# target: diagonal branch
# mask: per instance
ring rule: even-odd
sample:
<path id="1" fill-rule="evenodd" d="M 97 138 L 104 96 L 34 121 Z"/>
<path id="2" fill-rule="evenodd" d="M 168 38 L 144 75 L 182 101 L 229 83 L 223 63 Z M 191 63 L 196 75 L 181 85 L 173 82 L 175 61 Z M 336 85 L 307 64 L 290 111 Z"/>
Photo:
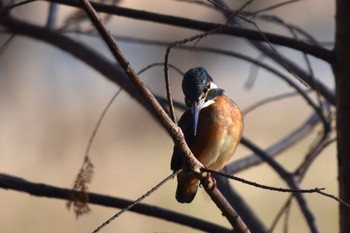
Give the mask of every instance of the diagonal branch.
<path id="1" fill-rule="evenodd" d="M 309 118 L 298 128 L 280 140 L 269 147 L 264 151 L 270 156 L 276 156 L 296 143 L 311 133 L 315 126 L 320 122 L 320 117 L 316 114 L 314 114 Z M 264 162 L 260 157 L 255 154 L 251 154 L 246 157 L 239 160 L 233 162 L 226 166 L 226 173 L 231 174 L 237 173 L 250 167 L 255 166 L 263 162 Z"/>
<path id="2" fill-rule="evenodd" d="M 242 143 L 250 149 L 255 153 L 269 165 L 273 168 L 276 172 L 288 185 L 291 189 L 300 189 L 298 184 L 296 180 L 293 175 L 289 173 L 278 163 L 265 152 L 259 148 L 247 139 L 242 139 Z M 316 224 L 314 216 L 307 203 L 304 197 L 301 193 L 293 193 L 294 197 L 295 197 L 304 216 L 312 233 L 317 233 L 319 232 L 318 227 Z"/>
<path id="3" fill-rule="evenodd" d="M 184 153 L 185 160 L 193 167 L 195 172 L 196 171 L 204 166 L 194 157 L 187 144 L 185 141 L 184 136 L 181 130 L 169 117 L 152 94 L 138 76 L 134 69 L 132 67 L 109 31 L 107 31 L 98 15 L 91 5 L 88 0 L 80 0 L 80 1 L 93 24 L 99 32 L 115 58 L 120 64 L 127 75 L 146 100 L 152 107 L 153 111 L 157 114 L 178 148 Z M 225 199 L 217 189 L 211 190 L 207 185 L 203 185 L 208 193 L 234 228 L 235 231 L 243 233 L 250 232 L 231 206 L 227 202 Z"/>

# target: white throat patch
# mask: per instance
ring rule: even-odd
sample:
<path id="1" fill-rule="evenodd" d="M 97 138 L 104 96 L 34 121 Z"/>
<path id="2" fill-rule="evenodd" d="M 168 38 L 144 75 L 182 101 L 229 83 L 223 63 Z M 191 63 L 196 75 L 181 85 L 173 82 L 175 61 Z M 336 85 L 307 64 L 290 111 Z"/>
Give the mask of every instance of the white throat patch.
<path id="1" fill-rule="evenodd" d="M 215 98 L 213 99 L 209 100 L 205 102 L 204 102 L 201 108 L 204 108 L 210 106 L 210 105 L 215 103 L 214 99 L 215 100 Z"/>
<path id="2" fill-rule="evenodd" d="M 209 100 L 203 103 L 202 107 L 200 108 L 204 108 L 210 106 L 210 105 L 215 103 L 215 98 L 210 100 Z M 218 88 L 216 84 L 212 82 L 211 82 L 209 87 L 210 91 L 211 89 L 215 89 Z"/>
<path id="3" fill-rule="evenodd" d="M 210 89 L 213 89 L 218 88 L 217 85 L 212 82 L 210 84 Z"/>

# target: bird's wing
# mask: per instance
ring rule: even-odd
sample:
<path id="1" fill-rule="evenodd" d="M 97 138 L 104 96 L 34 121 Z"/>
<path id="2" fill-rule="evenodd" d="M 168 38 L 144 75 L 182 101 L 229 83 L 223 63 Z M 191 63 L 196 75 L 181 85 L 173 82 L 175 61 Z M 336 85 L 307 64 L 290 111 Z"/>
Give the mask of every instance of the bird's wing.
<path id="1" fill-rule="evenodd" d="M 193 140 L 194 136 L 193 127 L 193 117 L 191 111 L 192 110 L 187 110 L 181 117 L 178 123 L 178 125 L 182 130 L 184 134 L 185 138 L 186 141 L 189 147 L 192 145 Z M 178 150 L 177 150 L 176 146 L 174 146 L 173 153 L 171 161 L 171 170 L 177 170 L 181 168 L 183 163 L 182 157 Z"/>

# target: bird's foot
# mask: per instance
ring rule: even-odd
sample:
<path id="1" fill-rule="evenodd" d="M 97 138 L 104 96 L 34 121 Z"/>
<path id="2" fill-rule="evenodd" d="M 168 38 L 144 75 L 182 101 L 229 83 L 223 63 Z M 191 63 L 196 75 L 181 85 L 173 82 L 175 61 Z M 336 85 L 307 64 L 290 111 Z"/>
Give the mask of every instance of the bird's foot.
<path id="1" fill-rule="evenodd" d="M 193 168 L 193 172 L 199 174 L 201 173 L 201 167 L 199 166 L 194 166 Z"/>
<path id="2" fill-rule="evenodd" d="M 212 177 L 210 172 L 203 172 L 202 175 L 204 177 L 204 181 L 207 185 L 210 190 L 214 190 L 216 187 L 216 181 L 214 177 Z"/>

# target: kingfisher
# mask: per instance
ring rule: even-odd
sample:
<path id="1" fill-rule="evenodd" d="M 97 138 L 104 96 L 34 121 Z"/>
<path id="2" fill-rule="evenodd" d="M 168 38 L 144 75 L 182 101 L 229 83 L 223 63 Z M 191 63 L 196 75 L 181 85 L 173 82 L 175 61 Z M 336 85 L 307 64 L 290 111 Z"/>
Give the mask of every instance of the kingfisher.
<path id="1" fill-rule="evenodd" d="M 184 75 L 182 85 L 186 106 L 190 108 L 181 117 L 178 123 L 184 134 L 186 141 L 194 156 L 207 168 L 218 171 L 224 167 L 232 157 L 241 139 L 243 128 L 243 119 L 241 111 L 235 103 L 228 97 L 224 94 L 224 90 L 215 85 L 212 78 L 206 70 L 202 67 L 195 67 L 187 71 Z M 192 202 L 197 192 L 200 181 L 197 175 L 186 166 L 179 151 L 174 147 L 171 163 L 171 169 L 175 171 L 182 168 L 185 169 L 177 175 L 177 179 L 178 183 L 176 193 L 176 198 L 179 203 L 188 203 Z"/>

